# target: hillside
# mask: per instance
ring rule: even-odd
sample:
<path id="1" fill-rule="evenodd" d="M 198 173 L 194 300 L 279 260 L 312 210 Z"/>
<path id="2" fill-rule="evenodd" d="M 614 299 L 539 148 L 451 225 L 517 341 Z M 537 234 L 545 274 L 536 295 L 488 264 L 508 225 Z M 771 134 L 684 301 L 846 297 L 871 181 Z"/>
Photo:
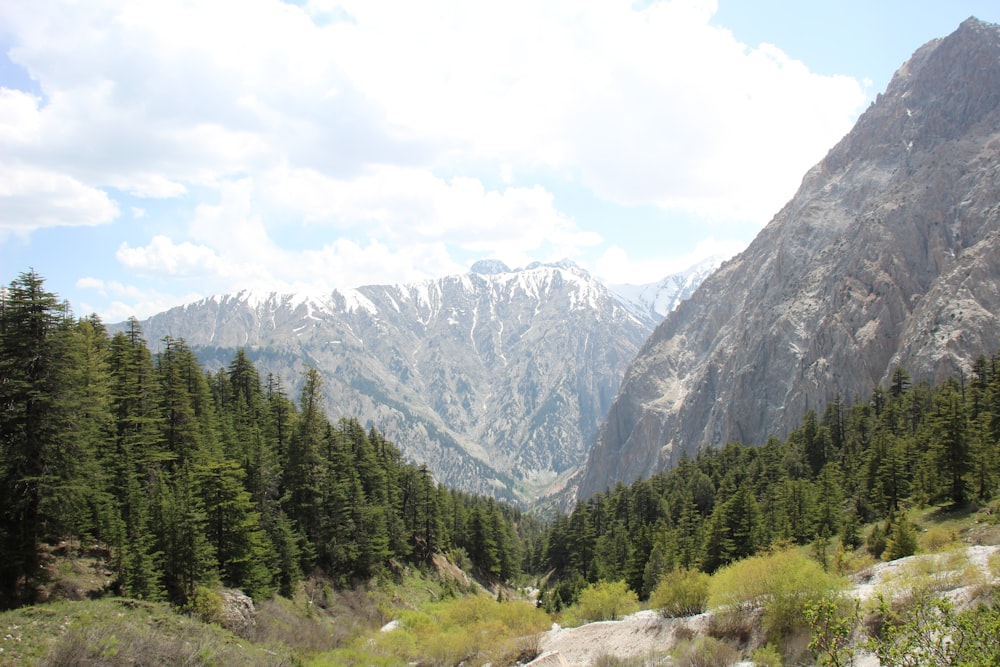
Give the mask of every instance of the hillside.
<path id="1" fill-rule="evenodd" d="M 1000 347 L 1000 205 L 1000 37 L 997 26 L 969 18 L 951 35 L 924 45 L 898 71 L 886 90 L 859 119 L 852 131 L 806 174 L 798 192 L 744 251 L 713 274 L 655 330 L 629 368 L 620 392 L 600 430 L 579 483 L 578 498 L 586 498 L 619 480 L 630 481 L 676 465 L 682 455 L 734 441 L 760 446 L 771 434 L 783 439 L 808 409 L 820 410 L 835 397 L 864 399 L 900 365 L 908 369 L 915 380 L 934 380 L 969 371 L 973 359 Z"/>

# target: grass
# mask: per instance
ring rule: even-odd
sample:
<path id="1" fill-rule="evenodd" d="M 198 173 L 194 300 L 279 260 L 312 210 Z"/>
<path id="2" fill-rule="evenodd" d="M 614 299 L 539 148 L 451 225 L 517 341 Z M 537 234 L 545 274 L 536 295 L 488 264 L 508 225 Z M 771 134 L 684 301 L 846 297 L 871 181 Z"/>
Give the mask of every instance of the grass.
<path id="1" fill-rule="evenodd" d="M 145 664 L 244 666 L 249 664 L 265 666 L 293 665 L 293 653 L 280 647 L 251 644 L 216 626 L 205 624 L 177 613 L 165 604 L 144 603 L 124 599 L 109 598 L 95 601 L 62 601 L 0 613 L 0 629 L 4 633 L 0 664 L 54 667 L 87 664 L 116 665 Z"/>

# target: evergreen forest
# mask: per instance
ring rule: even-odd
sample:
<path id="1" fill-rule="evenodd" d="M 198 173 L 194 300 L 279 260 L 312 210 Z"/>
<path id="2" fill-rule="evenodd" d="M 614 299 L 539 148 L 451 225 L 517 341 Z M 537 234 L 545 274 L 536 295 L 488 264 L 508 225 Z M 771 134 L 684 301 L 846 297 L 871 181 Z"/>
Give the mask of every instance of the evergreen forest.
<path id="1" fill-rule="evenodd" d="M 546 606 L 553 611 L 576 600 L 579 591 L 590 582 L 623 580 L 642 598 L 647 597 L 664 575 L 675 570 L 701 570 L 709 574 L 728 564 L 783 545 L 810 546 L 822 564 L 865 545 L 875 558 L 892 559 L 912 554 L 917 544 L 913 526 L 904 516 L 911 508 L 938 505 L 954 508 L 995 500 L 1000 490 L 1000 355 L 975 359 L 970 377 L 950 378 L 936 387 L 926 382 L 912 383 L 905 369 L 897 368 L 888 387 L 875 387 L 868 400 L 845 404 L 839 397 L 827 404 L 821 416 L 810 410 L 785 441 L 773 437 L 760 447 L 734 443 L 682 458 L 676 468 L 627 486 L 620 484 L 580 503 L 570 515 L 556 517 L 548 530 L 544 558 L 547 567 L 558 573 L 558 583 L 547 593 Z"/>
<path id="2" fill-rule="evenodd" d="M 0 304 L 0 609 L 30 603 L 44 574 L 44 549 L 69 539 L 102 546 L 114 570 L 116 594 L 185 606 L 200 586 L 222 585 L 239 588 L 255 598 L 291 593 L 303 576 L 317 573 L 343 586 L 406 564 L 425 564 L 437 553 L 462 554 L 483 577 L 507 581 L 521 571 L 523 553 L 538 553 L 541 524 L 507 505 L 438 486 L 427 468 L 404 461 L 399 449 L 372 427 L 367 429 L 355 418 L 331 418 L 323 412 L 322 377 L 313 369 L 307 370 L 297 401 L 287 396 L 279 377 L 261 377 L 243 350 L 236 353 L 228 367 L 205 373 L 184 340 L 163 339 L 160 353 L 151 354 L 137 322 L 131 319 L 125 332 L 110 334 L 96 316 L 77 320 L 32 270 L 9 283 Z"/>

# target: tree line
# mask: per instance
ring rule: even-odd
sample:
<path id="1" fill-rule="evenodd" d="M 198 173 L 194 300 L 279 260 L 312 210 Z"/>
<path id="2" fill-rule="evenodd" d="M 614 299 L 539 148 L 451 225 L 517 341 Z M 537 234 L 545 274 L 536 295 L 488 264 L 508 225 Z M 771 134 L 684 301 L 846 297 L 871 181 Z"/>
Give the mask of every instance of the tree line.
<path id="1" fill-rule="evenodd" d="M 914 385 L 906 371 L 897 367 L 888 386 L 875 388 L 869 400 L 847 405 L 838 397 L 826 405 L 821 416 L 811 410 L 785 441 L 773 437 L 760 447 L 732 443 L 683 458 L 675 469 L 626 486 L 622 483 L 578 504 L 569 516 L 555 517 L 546 539 L 544 562 L 556 574 L 544 600 L 550 611 L 571 603 L 588 583 L 623 580 L 643 598 L 647 597 L 664 575 L 675 570 L 701 570 L 708 573 L 779 544 L 813 545 L 818 559 L 826 561 L 828 545 L 850 551 L 866 544 L 876 557 L 909 555 L 916 544 L 912 525 L 904 517 L 906 508 L 941 503 L 957 506 L 994 499 L 1000 490 L 1000 354 L 975 360 L 970 377 L 951 378 L 936 386 L 923 381 Z M 861 527 L 874 522 L 874 527 L 864 536 Z"/>
<path id="2" fill-rule="evenodd" d="M 355 418 L 330 419 L 324 412 L 321 375 L 308 368 L 297 402 L 288 397 L 278 377 L 262 378 L 244 351 L 237 351 L 228 367 L 206 373 L 185 341 L 165 337 L 158 353 L 152 355 L 135 318 L 112 336 L 96 316 L 77 319 L 34 271 L 28 271 L 0 291 L 0 608 L 31 602 L 38 583 L 44 579 L 46 546 L 73 539 L 105 549 L 115 575 L 116 593 L 185 605 L 199 586 L 221 584 L 240 588 L 252 595 L 291 594 L 301 577 L 317 572 L 341 584 L 362 580 L 405 563 L 424 564 L 438 553 L 462 554 L 486 576 L 507 580 L 520 572 L 526 554 L 541 554 L 541 524 L 504 504 L 437 485 L 427 467 L 405 461 L 399 449 L 372 427 L 367 429 Z"/>

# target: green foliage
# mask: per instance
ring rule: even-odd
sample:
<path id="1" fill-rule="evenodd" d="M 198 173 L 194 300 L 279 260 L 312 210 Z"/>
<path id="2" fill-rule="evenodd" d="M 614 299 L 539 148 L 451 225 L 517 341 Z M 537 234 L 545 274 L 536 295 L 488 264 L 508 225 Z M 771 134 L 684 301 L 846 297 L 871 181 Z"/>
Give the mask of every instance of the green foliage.
<path id="1" fill-rule="evenodd" d="M 839 578 L 823 570 L 818 563 L 793 549 L 787 549 L 764 555 L 752 557 L 725 567 L 714 574 L 709 587 L 709 607 L 721 614 L 747 615 L 756 607 L 763 607 L 765 629 L 770 637 L 777 639 L 805 626 L 805 610 L 819 601 L 837 594 L 845 585 Z"/>
<path id="2" fill-rule="evenodd" d="M 811 631 L 809 648 L 816 657 L 817 664 L 838 667 L 852 665 L 855 648 L 852 642 L 852 634 L 859 623 L 860 615 L 860 603 L 856 601 L 851 605 L 845 600 L 833 597 L 824 597 L 816 600 L 805 608 L 805 617 Z"/>
<path id="3" fill-rule="evenodd" d="M 883 664 L 905 667 L 925 665 L 997 665 L 1000 661 L 997 649 L 997 639 L 1000 635 L 1000 609 L 995 605 L 982 605 L 960 612 L 948 601 L 937 598 L 922 599 L 905 617 L 898 617 L 884 601 L 880 610 L 884 622 L 879 633 L 867 643 Z"/>
<path id="4" fill-rule="evenodd" d="M 82 665 L 215 665 L 219 667 L 272 666 L 295 664 L 295 657 L 285 645 L 242 642 L 230 632 L 177 612 L 166 604 L 117 599 L 69 601 L 26 607 L 0 614 L 0 664 L 29 667 L 36 665 L 75 667 Z"/>
<path id="5" fill-rule="evenodd" d="M 694 459 L 682 458 L 674 469 L 628 486 L 622 484 L 578 503 L 571 516 L 554 519 L 544 549 L 545 570 L 553 570 L 552 589 L 567 581 L 624 580 L 643 597 L 651 593 L 664 573 L 677 568 L 696 568 L 710 573 L 734 561 L 780 545 L 812 545 L 818 559 L 836 568 L 858 560 L 852 552 L 863 543 L 876 558 L 914 554 L 917 544 L 911 525 L 896 520 L 907 508 L 942 502 L 959 509 L 965 503 L 988 501 L 1000 494 L 1000 453 L 1000 354 L 974 361 L 972 378 L 949 380 L 936 387 L 912 380 L 903 368 L 896 369 L 888 386 L 873 388 L 870 399 L 850 405 L 836 397 L 819 413 L 810 411 L 787 439 L 703 449 Z M 873 525 L 863 542 L 863 525 Z"/>
<path id="6" fill-rule="evenodd" d="M 771 644 L 755 649 L 751 654 L 751 661 L 755 667 L 782 667 L 783 663 L 780 651 Z"/>
<path id="7" fill-rule="evenodd" d="M 664 575 L 657 586 L 651 594 L 649 600 L 650 607 L 658 610 L 661 615 L 668 618 L 693 615 L 705 611 L 707 607 L 709 588 L 711 577 L 707 574 L 696 570 L 678 569 Z"/>
<path id="8" fill-rule="evenodd" d="M 622 616 L 638 611 L 639 607 L 637 594 L 629 588 L 624 581 L 618 581 L 608 582 L 603 581 L 589 585 L 581 591 L 575 610 L 576 615 L 585 621 L 616 620 Z"/>
<path id="9" fill-rule="evenodd" d="M 221 595 L 216 591 L 210 588 L 203 586 L 199 586 L 195 590 L 188 603 L 187 610 L 195 617 L 205 623 L 221 624 L 223 617 L 223 600 Z"/>

